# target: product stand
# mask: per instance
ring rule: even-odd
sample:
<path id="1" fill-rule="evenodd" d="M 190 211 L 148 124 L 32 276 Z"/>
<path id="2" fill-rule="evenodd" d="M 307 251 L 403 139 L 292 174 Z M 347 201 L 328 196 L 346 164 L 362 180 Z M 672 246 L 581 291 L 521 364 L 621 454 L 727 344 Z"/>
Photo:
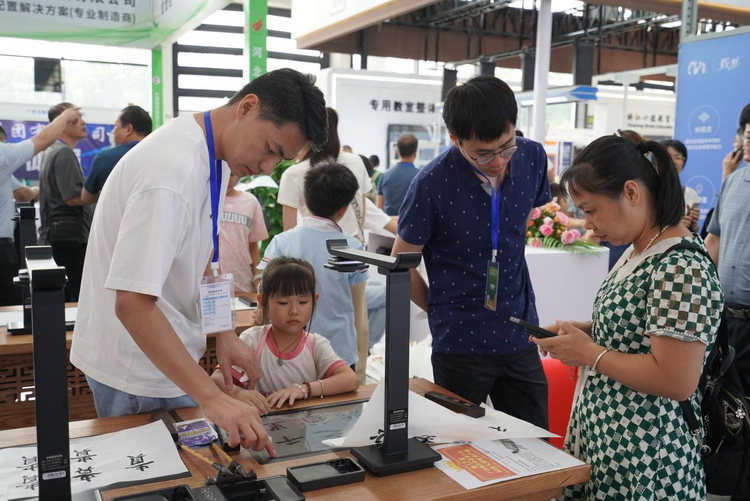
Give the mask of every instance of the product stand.
<path id="1" fill-rule="evenodd" d="M 33 204 L 21 203 L 17 203 L 18 214 L 12 219 L 19 222 L 20 244 L 20 258 L 19 262 L 23 266 L 26 262 L 26 246 L 36 245 L 36 210 Z M 19 323 L 11 323 L 7 324 L 7 331 L 14 335 L 31 333 L 32 320 L 30 291 L 29 290 L 27 271 L 24 269 L 19 270 L 19 277 L 14 278 L 14 285 L 20 286 L 22 291 L 23 321 Z"/>
<path id="2" fill-rule="evenodd" d="M 69 451 L 67 367 L 64 290 L 66 282 L 65 268 L 57 266 L 52 256 L 52 249 L 48 246 L 30 246 L 25 249 L 26 259 L 27 281 L 31 291 L 34 372 L 37 447 L 39 499 L 43 501 L 71 501 Z"/>
<path id="3" fill-rule="evenodd" d="M 421 259 L 421 253 L 403 253 L 395 257 L 349 248 L 346 240 L 331 239 L 326 242 L 330 254 L 342 260 L 352 260 L 377 266 L 379 273 L 386 275 L 385 394 L 383 444 L 353 448 L 351 452 L 367 469 L 379 476 L 401 473 L 431 467 L 442 456 L 427 445 L 415 439 L 408 439 L 409 359 L 410 270 L 417 267 Z M 337 271 L 352 271 L 352 264 L 337 265 L 337 260 L 332 258 L 326 266 Z"/>

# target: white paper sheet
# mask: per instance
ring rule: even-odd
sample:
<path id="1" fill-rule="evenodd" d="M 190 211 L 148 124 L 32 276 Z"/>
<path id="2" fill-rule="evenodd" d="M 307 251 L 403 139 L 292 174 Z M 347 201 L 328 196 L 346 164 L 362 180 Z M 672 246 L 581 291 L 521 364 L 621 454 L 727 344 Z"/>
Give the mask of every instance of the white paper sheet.
<path id="1" fill-rule="evenodd" d="M 444 457 L 434 465 L 441 471 L 468 490 L 496 483 L 586 464 L 543 441 L 536 439 L 522 438 L 441 445 L 434 448 Z"/>
<path id="2" fill-rule="evenodd" d="M 486 407 L 486 415 L 481 418 L 474 418 L 453 412 L 415 393 L 409 391 L 409 411 L 408 436 L 419 438 L 427 443 L 433 444 L 463 441 L 489 440 L 502 438 L 557 437 L 553 433 L 498 411 Z M 355 447 L 375 444 L 382 440 L 383 421 L 385 400 L 384 395 L 384 380 L 381 380 L 363 413 L 343 442 L 327 441 L 325 443 L 338 446 Z"/>
<path id="3" fill-rule="evenodd" d="M 180 457 L 169 432 L 161 420 L 147 425 L 114 433 L 71 440 L 70 445 L 70 471 L 72 492 L 75 493 L 127 482 L 145 482 L 151 479 L 175 476 L 189 472 Z M 24 499 L 38 495 L 36 446 L 0 449 L 0 501 Z"/>
<path id="4" fill-rule="evenodd" d="M 4 326 L 9 323 L 19 323 L 23 321 L 23 312 L 19 310 L 20 311 L 0 312 L 0 326 Z M 65 322 L 71 322 L 76 320 L 78 308 L 76 307 L 65 307 Z M 240 299 L 235 297 L 233 300 L 234 311 L 240 311 L 254 309 L 238 300 Z"/>
<path id="5" fill-rule="evenodd" d="M 9 323 L 19 323 L 23 321 L 23 312 L 19 310 L 20 311 L 0 312 L 0 325 L 4 326 Z M 77 314 L 78 307 L 66 307 L 65 310 L 65 322 L 75 321 Z"/>

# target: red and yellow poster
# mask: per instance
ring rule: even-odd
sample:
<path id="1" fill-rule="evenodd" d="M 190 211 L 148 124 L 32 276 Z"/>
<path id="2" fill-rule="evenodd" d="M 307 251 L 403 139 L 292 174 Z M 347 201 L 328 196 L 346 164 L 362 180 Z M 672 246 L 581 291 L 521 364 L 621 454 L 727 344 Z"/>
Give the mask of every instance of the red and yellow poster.
<path id="1" fill-rule="evenodd" d="M 440 449 L 440 453 L 451 461 L 456 466 L 464 470 L 482 482 L 492 481 L 516 475 L 517 474 L 470 445 L 459 445 Z"/>

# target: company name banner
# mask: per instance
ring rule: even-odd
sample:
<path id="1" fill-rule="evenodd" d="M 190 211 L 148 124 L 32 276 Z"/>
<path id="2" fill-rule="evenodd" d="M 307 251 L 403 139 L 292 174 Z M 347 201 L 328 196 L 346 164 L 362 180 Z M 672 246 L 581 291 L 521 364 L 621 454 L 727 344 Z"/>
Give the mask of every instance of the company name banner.
<path id="1" fill-rule="evenodd" d="M 84 175 L 88 175 L 91 165 L 96 154 L 111 147 L 109 137 L 114 127 L 113 125 L 95 124 L 87 124 L 87 137 L 79 143 L 74 150 L 84 170 Z M 29 139 L 35 135 L 49 122 L 1 120 L 0 123 L 6 131 L 8 143 L 16 143 Z M 17 169 L 14 174 L 19 179 L 38 179 L 44 153 L 42 152 L 34 157 L 33 159 Z"/>
<path id="2" fill-rule="evenodd" d="M 0 32 L 4 37 L 29 38 L 57 41 L 151 48 L 166 40 L 170 35 L 182 29 L 186 23 L 195 17 L 203 17 L 227 5 L 232 0 L 44 0 L 24 1 L 0 0 Z"/>

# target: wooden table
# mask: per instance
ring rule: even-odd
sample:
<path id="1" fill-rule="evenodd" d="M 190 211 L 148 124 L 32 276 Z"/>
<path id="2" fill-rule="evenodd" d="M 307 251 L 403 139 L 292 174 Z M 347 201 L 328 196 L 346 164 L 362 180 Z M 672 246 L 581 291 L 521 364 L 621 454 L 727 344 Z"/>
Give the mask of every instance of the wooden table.
<path id="1" fill-rule="evenodd" d="M 306 499 L 313 500 L 351 501 L 384 500 L 425 500 L 429 499 L 446 500 L 512 500 L 516 501 L 547 500 L 559 496 L 563 486 L 587 481 L 590 476 L 590 466 L 582 465 L 561 470 L 508 481 L 473 490 L 466 490 L 436 468 L 379 478 L 367 471 L 365 481 L 345 486 L 307 492 Z M 192 477 L 102 492 L 103 501 L 108 501 L 115 497 L 144 492 L 185 484 L 195 488 L 204 485 L 205 477 L 216 472 L 204 463 L 183 452 L 179 453 L 192 473 Z M 150 423 L 150 414 L 70 422 L 70 437 L 74 438 L 107 433 L 139 426 Z M 246 450 L 229 454 L 248 470 L 255 470 L 259 478 L 285 474 L 287 467 L 318 462 L 339 457 L 351 457 L 348 452 L 328 453 L 302 458 L 259 465 Z M 0 443 L 7 447 L 33 444 L 36 439 L 34 427 L 14 430 L 0 431 Z M 325 398 L 322 402 L 329 403 L 342 402 L 369 398 L 376 385 L 362 386 L 357 392 Z M 434 390 L 450 393 L 424 379 L 412 379 L 409 388 L 419 394 Z M 191 419 L 203 416 L 199 408 L 178 410 L 181 419 Z M 319 398 L 295 404 L 294 409 L 321 405 Z M 214 454 L 206 450 L 201 450 L 207 456 Z"/>
<path id="2" fill-rule="evenodd" d="M 31 426 L 35 424 L 32 335 L 12 335 L 7 332 L 5 325 L 0 325 L 0 430 Z M 69 392 L 69 421 L 97 418 L 92 394 L 83 373 L 68 361 L 67 373 Z M 200 361 L 201 366 L 210 373 L 217 363 L 214 338 L 211 334 L 207 340 L 207 347 L 205 355 Z M 240 333 L 252 325 L 252 310 L 237 311 L 237 326 L 236 331 Z M 68 358 L 74 332 L 69 331 L 65 334 Z M 0 307 L 0 312 L 22 311 L 20 305 L 10 307 Z M 78 303 L 68 303 L 65 307 L 75 307 Z M 249 296 L 254 298 L 254 292 Z"/>

